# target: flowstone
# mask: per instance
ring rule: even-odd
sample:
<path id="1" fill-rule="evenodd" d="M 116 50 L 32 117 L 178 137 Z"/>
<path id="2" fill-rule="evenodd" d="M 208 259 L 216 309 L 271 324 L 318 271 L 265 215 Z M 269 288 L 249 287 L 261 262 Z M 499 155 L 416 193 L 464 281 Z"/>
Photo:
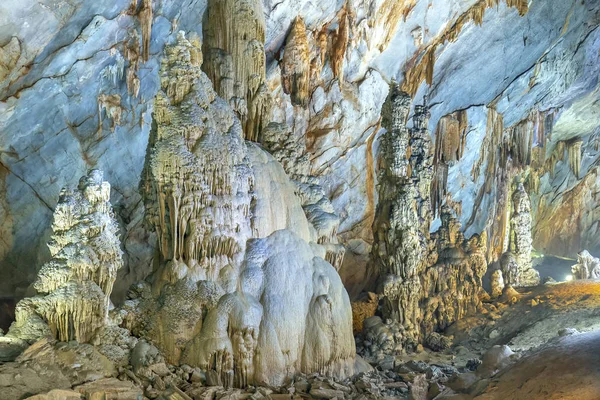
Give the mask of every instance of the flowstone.
<path id="1" fill-rule="evenodd" d="M 180 33 L 175 44 L 167 48 L 161 71 L 161 90 L 155 100 L 154 127 L 148 153 L 143 187 L 148 223 L 157 233 L 160 251 L 157 268 L 150 279 L 133 287 L 123 309 L 123 323 L 135 333 L 152 341 L 172 364 L 184 363 L 205 370 L 208 384 L 242 387 L 259 384 L 280 385 L 298 374 L 315 372 L 340 377 L 353 374 L 355 354 L 351 308 L 348 296 L 336 271 L 327 260 L 328 246 L 321 243 L 319 230 L 306 219 L 294 187 L 277 161 L 256 145 L 245 141 L 241 123 L 228 103 L 217 96 L 208 77 L 202 72 L 198 49 Z"/>
<path id="2" fill-rule="evenodd" d="M 89 342 L 92 338 L 108 321 L 108 314 L 110 306 L 110 296 L 117 272 L 122 265 L 122 255 L 118 234 L 119 229 L 110 204 L 110 185 L 104 181 L 102 171 L 93 170 L 81 179 L 76 190 L 66 188 L 62 190 L 54 215 L 52 240 L 47 244 L 53 259 L 42 267 L 33 286 L 41 294 L 34 297 L 26 298 L 18 303 L 16 309 L 16 319 L 7 336 L 32 341 L 50 334 L 62 341 L 76 340 L 82 343 Z"/>

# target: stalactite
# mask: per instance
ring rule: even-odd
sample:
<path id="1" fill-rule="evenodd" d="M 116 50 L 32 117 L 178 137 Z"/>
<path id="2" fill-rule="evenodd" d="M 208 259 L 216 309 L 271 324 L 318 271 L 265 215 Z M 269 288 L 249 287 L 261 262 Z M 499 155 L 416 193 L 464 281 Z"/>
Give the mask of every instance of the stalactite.
<path id="1" fill-rule="evenodd" d="M 567 153 L 568 154 L 569 166 L 571 170 L 577 179 L 581 178 L 580 177 L 582 149 L 583 141 L 578 138 L 570 140 L 566 143 Z"/>
<path id="2" fill-rule="evenodd" d="M 298 16 L 294 21 L 287 37 L 282 63 L 282 84 L 284 92 L 290 95 L 293 104 L 306 107 L 309 99 L 310 79 L 310 56 L 305 24 L 302 18 Z"/>
<path id="3" fill-rule="evenodd" d="M 523 169 L 531 164 L 532 158 L 532 151 L 534 135 L 534 124 L 530 117 L 518 123 L 509 129 L 509 148 L 512 164 L 514 167 Z"/>
<path id="4" fill-rule="evenodd" d="M 488 228 L 489 236 L 488 252 L 487 257 L 489 261 L 496 261 L 506 249 L 506 235 L 508 224 L 508 217 L 507 212 L 509 192 L 509 186 L 511 174 L 506 165 L 505 147 L 503 143 L 504 124 L 502 115 L 498 113 L 494 107 L 490 106 L 488 110 L 486 126 L 486 133 L 481 152 L 478 162 L 473 166 L 472 175 L 475 182 L 479 179 L 479 174 L 483 170 L 486 178 L 477 195 L 471 216 L 467 223 L 466 228 L 472 225 L 479 214 L 475 211 L 480 209 L 485 195 L 490 194 L 495 188 L 497 201 L 496 206 L 491 216 L 492 222 Z M 481 168 L 486 161 L 485 169 Z"/>
<path id="5" fill-rule="evenodd" d="M 420 57 L 418 62 L 412 61 L 405 70 L 405 79 L 402 86 L 402 90 L 414 96 L 423 81 L 430 85 L 433 80 L 433 75 L 435 60 L 435 54 L 438 47 L 443 45 L 448 42 L 455 42 L 465 25 L 472 22 L 479 26 L 483 23 L 483 19 L 486 9 L 498 6 L 501 0 L 479 0 L 466 11 L 466 12 L 459 16 L 453 24 L 449 24 L 443 32 L 429 44 Z M 520 16 L 525 15 L 528 10 L 528 0 L 506 0 L 507 7 L 516 7 Z"/>
<path id="6" fill-rule="evenodd" d="M 115 63 L 107 66 L 101 71 L 100 76 L 113 84 L 113 86 L 117 86 L 119 82 L 123 79 L 125 66 L 124 63 L 126 62 L 120 52 L 116 52 L 115 57 Z"/>
<path id="7" fill-rule="evenodd" d="M 151 34 L 153 19 L 153 9 L 152 0 L 142 0 L 142 5 L 139 11 L 138 16 L 140 22 L 142 33 L 142 59 L 144 62 L 148 62 L 149 56 Z"/>
<path id="8" fill-rule="evenodd" d="M 136 30 L 133 29 L 130 40 L 126 44 L 125 53 L 125 57 L 129 63 L 126 75 L 126 82 L 129 94 L 138 97 L 141 83 L 138 76 L 139 62 L 141 57 L 140 54 L 139 37 Z"/>
<path id="9" fill-rule="evenodd" d="M 434 176 L 432 184 L 432 209 L 437 217 L 447 193 L 448 180 L 448 169 L 451 164 L 460 160 L 463 154 L 466 142 L 468 123 L 467 114 L 466 110 L 461 110 L 442 117 L 438 122 L 435 134 L 435 150 L 433 162 L 434 168 Z"/>
<path id="10" fill-rule="evenodd" d="M 117 94 L 110 95 L 106 94 L 100 94 L 98 97 L 98 133 L 100 134 L 102 131 L 102 113 L 104 109 L 106 112 L 106 116 L 112 119 L 111 132 L 114 132 L 117 125 L 120 125 L 123 110 L 120 104 L 121 102 L 121 96 Z"/>
<path id="11" fill-rule="evenodd" d="M 56 338 L 62 341 L 76 340 L 80 342 L 88 342 L 98 330 L 107 323 L 111 292 L 118 270 L 122 265 L 122 255 L 118 235 L 119 229 L 109 202 L 110 192 L 110 185 L 103 180 L 103 172 L 93 169 L 87 176 L 83 176 L 76 191 L 66 188 L 62 190 L 54 215 L 52 240 L 48 244 L 53 259 L 40 268 L 34 287 L 42 295 L 25 299 L 18 307 L 16 328 L 21 329 L 31 322 L 30 315 L 35 314 L 43 318 Z"/>
<path id="12" fill-rule="evenodd" d="M 374 19 L 376 21 L 380 22 L 387 28 L 383 40 L 379 45 L 379 50 L 382 51 L 387 48 L 388 45 L 393 38 L 400 20 L 406 21 L 406 19 L 415 6 L 417 2 L 416 0 L 384 0 L 378 10 Z"/>
<path id="13" fill-rule="evenodd" d="M 214 84 L 218 94 L 232 105 L 241 122 L 247 140 L 258 141 L 262 130 L 267 126 L 271 101 L 265 82 L 266 78 L 264 45 L 265 39 L 265 24 L 261 0 L 210 0 L 208 4 L 207 19 L 204 29 L 204 58 L 203 69 Z"/>
<path id="14" fill-rule="evenodd" d="M 348 2 L 340 15 L 337 29 L 333 32 L 332 39 L 331 49 L 329 50 L 331 66 L 334 76 L 340 80 L 343 80 L 343 72 L 345 56 L 348 45 L 350 32 L 347 9 L 348 7 Z"/>

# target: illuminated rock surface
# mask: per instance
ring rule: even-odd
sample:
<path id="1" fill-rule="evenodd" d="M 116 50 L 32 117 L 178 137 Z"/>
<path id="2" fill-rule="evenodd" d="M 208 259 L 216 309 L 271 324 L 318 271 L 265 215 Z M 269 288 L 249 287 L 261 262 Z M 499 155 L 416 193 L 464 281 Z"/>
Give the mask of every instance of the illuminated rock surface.
<path id="1" fill-rule="evenodd" d="M 76 340 L 82 343 L 90 342 L 91 338 L 108 322 L 108 313 L 111 305 L 110 296 L 117 274 L 118 269 L 122 266 L 120 243 L 118 236 L 118 229 L 109 200 L 110 194 L 110 185 L 103 180 L 103 172 L 94 169 L 86 176 L 82 177 L 76 189 L 64 188 L 54 214 L 52 239 L 48 244 L 53 258 L 40 269 L 38 277 L 33 286 L 41 295 L 22 300 L 16 307 L 16 322 L 12 325 L 8 335 L 28 340 L 34 340 L 50 334 L 62 341 Z"/>
<path id="2" fill-rule="evenodd" d="M 145 182 L 146 214 L 159 239 L 159 266 L 153 274 L 151 288 L 144 288 L 139 300 L 132 300 L 125 308 L 136 307 L 128 325 L 133 332 L 149 339 L 161 349 L 169 362 L 201 367 L 214 382 L 227 387 L 244 387 L 257 383 L 281 385 L 298 373 L 313 373 L 343 377 L 353 374 L 355 351 L 349 298 L 335 269 L 325 261 L 328 249 L 314 242 L 325 243 L 317 221 L 310 224 L 299 212 L 300 202 L 294 198 L 294 185 L 283 179 L 279 187 L 283 210 L 272 209 L 274 204 L 255 207 L 261 201 L 268 201 L 275 193 L 261 181 L 275 174 L 280 167 L 273 159 L 271 168 L 252 168 L 252 160 L 259 161 L 262 150 L 244 141 L 240 122 L 228 104 L 217 96 L 194 53 L 199 50 L 180 33 L 174 46 L 168 46 L 161 71 L 161 90 L 155 99 L 155 141 L 150 143 Z"/>
<path id="3" fill-rule="evenodd" d="M 0 326 L 7 331 L 0 336 L 0 397 L 23 398 L 40 393 L 39 399 L 72 396 L 166 399 L 251 398 L 471 398 L 499 394 L 520 398 L 509 381 L 528 389 L 527 398 L 587 398 L 592 392 L 578 391 L 595 372 L 584 370 L 560 391 L 552 349 L 586 364 L 577 333 L 596 329 L 599 237 L 599 138 L 600 6 L 596 1 L 480 0 L 359 0 L 355 1 L 263 0 L 67 0 L 56 2 L 25 0 L 0 4 Z M 548 386 L 528 373 L 547 361 L 554 364 L 541 375 Z M 79 190 L 61 191 L 83 177 Z"/>

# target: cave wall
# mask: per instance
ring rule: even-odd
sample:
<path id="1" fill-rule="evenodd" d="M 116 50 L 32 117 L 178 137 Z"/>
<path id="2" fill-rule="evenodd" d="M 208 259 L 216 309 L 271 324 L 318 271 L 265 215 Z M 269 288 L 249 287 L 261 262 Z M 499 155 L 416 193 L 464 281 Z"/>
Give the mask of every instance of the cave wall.
<path id="1" fill-rule="evenodd" d="M 377 203 L 377 160 L 381 133 L 380 112 L 392 78 L 409 88 L 419 102 L 426 93 L 431 107 L 430 129 L 433 133 L 441 117 L 465 109 L 468 121 L 465 149 L 461 158 L 448 167 L 448 193 L 467 235 L 483 231 L 497 217 L 498 189 L 480 196 L 488 171 L 490 132 L 489 122 L 490 107 L 503 117 L 503 127 L 510 128 L 537 112 L 553 113 L 552 127 L 543 150 L 549 158 L 560 143 L 582 137 L 581 168 L 576 177 L 566 153 L 540 176 L 537 191 L 532 194 L 534 246 L 537 250 L 573 257 L 580 249 L 600 250 L 597 219 L 599 129 L 598 81 L 600 34 L 600 5 L 594 1 L 550 1 L 429 0 L 375 0 L 315 2 L 304 0 L 265 0 L 266 84 L 273 98 L 272 120 L 287 123 L 305 137 L 312 168 L 341 219 L 338 237 L 348 248 L 340 273 L 352 296 L 374 281 L 366 266 L 373 238 L 371 228 Z M 93 167 L 101 169 L 112 186 L 111 198 L 121 230 L 125 262 L 114 289 L 114 299 L 120 299 L 129 284 L 145 276 L 152 268 L 155 238 L 143 226 L 143 204 L 138 188 L 150 132 L 152 101 L 159 87 L 158 71 L 165 43 L 172 43 L 179 29 L 201 36 L 206 1 L 167 0 L 149 2 L 90 0 L 65 0 L 60 2 L 6 1 L 0 5 L 0 227 L 0 292 L 4 296 L 23 294 L 41 265 L 51 257 L 45 245 L 49 238 L 52 212 L 62 187 L 71 184 Z M 294 104 L 282 84 L 282 52 L 295 16 L 303 17 L 312 75 L 305 104 Z"/>

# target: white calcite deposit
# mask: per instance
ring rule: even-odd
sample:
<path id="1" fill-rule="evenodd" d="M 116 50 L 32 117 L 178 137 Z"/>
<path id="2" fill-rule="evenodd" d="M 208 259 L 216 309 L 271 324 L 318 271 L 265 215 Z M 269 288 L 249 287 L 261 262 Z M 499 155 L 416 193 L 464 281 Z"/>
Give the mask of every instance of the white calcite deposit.
<path id="1" fill-rule="evenodd" d="M 122 255 L 118 233 L 119 231 L 110 202 L 110 184 L 103 180 L 103 172 L 94 169 L 86 176 L 82 177 L 77 188 L 64 188 L 54 214 L 53 231 L 52 239 L 48 244 L 52 257 L 51 261 L 43 265 L 33 286 L 40 294 L 34 297 L 27 298 L 18 303 L 16 309 L 16 321 L 11 327 L 9 335 L 23 339 L 30 340 L 42 337 L 48 333 L 62 341 L 76 340 L 83 343 L 88 342 L 108 322 L 108 313 L 111 305 L 110 296 L 117 274 L 118 269 L 122 267 Z"/>
<path id="2" fill-rule="evenodd" d="M 165 354 L 169 362 L 202 367 L 213 384 L 241 387 L 257 383 L 279 385 L 289 381 L 295 374 L 317 372 L 342 378 L 353 373 L 355 353 L 349 297 L 335 269 L 326 260 L 328 248 L 322 244 L 322 233 L 317 223 L 308 221 L 294 192 L 296 188 L 285 175 L 280 165 L 259 147 L 244 140 L 241 125 L 233 109 L 215 93 L 211 83 L 201 69 L 200 50 L 180 33 L 175 44 L 167 47 L 161 74 L 161 90 L 155 100 L 155 128 L 144 179 L 146 214 L 158 237 L 160 254 L 157 268 L 151 278 L 151 288 L 140 283 L 123 309 L 130 313 L 126 324 L 134 333 L 152 340 Z"/>

